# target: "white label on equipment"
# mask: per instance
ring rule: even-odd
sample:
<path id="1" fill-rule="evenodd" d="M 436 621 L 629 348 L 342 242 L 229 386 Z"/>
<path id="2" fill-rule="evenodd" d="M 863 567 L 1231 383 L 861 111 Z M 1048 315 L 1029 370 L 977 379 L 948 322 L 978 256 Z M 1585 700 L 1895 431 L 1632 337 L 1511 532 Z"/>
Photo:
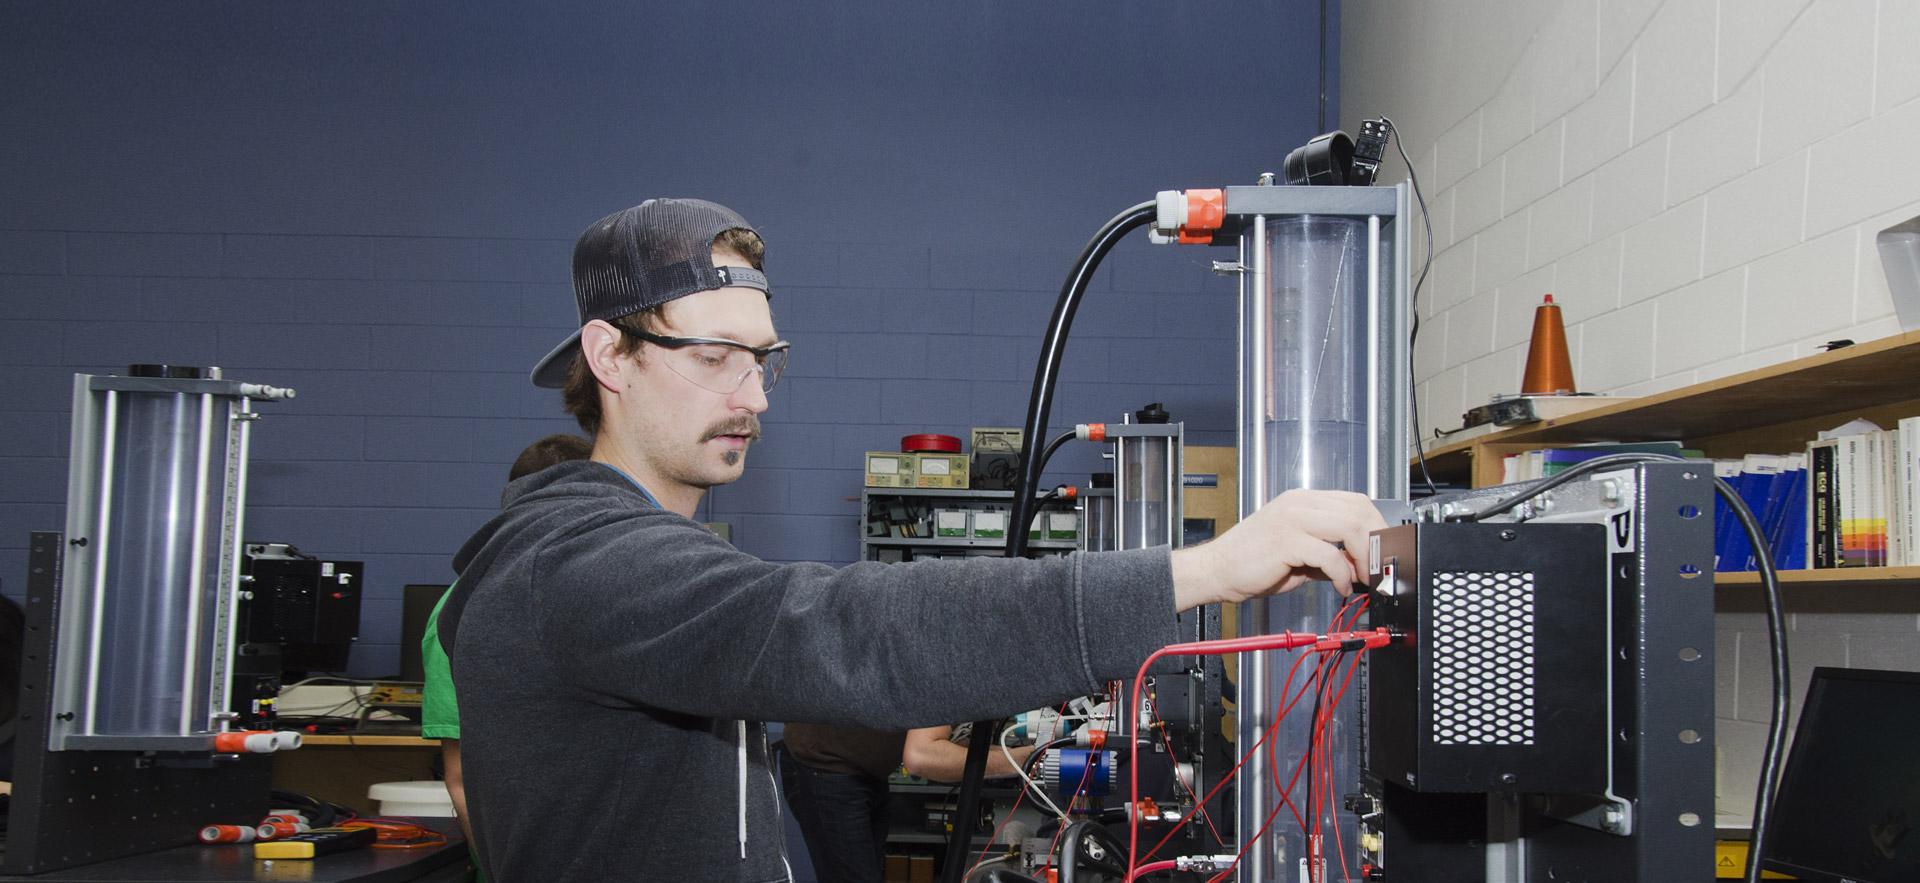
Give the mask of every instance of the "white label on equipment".
<path id="1" fill-rule="evenodd" d="M 969 512 L 963 510 L 939 510 L 936 514 L 936 527 L 941 530 L 958 530 L 963 531 L 967 529 Z"/>
<path id="2" fill-rule="evenodd" d="M 1628 468 L 1616 471 L 1597 473 L 1589 479 L 1594 482 L 1617 481 L 1618 511 L 1608 514 L 1606 525 L 1608 529 L 1608 554 L 1637 552 L 1637 528 L 1634 503 L 1637 493 L 1634 469 Z"/>
<path id="3" fill-rule="evenodd" d="M 334 563 L 330 562 L 323 562 L 321 566 L 321 577 L 326 578 L 334 576 Z"/>

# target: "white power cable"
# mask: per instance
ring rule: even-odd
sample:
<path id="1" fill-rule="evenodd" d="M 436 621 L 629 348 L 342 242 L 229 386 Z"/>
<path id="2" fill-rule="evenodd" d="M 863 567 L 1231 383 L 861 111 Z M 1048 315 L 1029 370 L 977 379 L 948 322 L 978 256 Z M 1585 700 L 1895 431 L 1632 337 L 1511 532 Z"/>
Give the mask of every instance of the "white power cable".
<path id="1" fill-rule="evenodd" d="M 1015 760 L 1007 740 L 1014 727 L 1002 728 L 998 741 L 999 747 L 1010 767 L 1023 781 L 1036 800 L 1047 808 L 1064 824 L 1068 821 L 1068 815 L 1053 803 L 1039 784 L 1025 772 L 1021 763 Z"/>

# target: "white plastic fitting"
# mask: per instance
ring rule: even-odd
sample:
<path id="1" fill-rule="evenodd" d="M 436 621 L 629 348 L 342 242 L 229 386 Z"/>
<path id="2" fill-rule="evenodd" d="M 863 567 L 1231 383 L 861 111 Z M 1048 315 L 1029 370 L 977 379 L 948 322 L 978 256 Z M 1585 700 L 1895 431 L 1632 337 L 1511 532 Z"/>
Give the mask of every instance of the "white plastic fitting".
<path id="1" fill-rule="evenodd" d="M 278 749 L 279 745 L 275 734 L 266 732 L 248 733 L 242 741 L 245 751 L 253 753 L 270 753 Z"/>
<path id="2" fill-rule="evenodd" d="M 1156 193 L 1156 218 L 1154 226 L 1163 233 L 1170 235 L 1176 232 L 1188 222 L 1188 202 L 1184 193 L 1177 190 L 1167 190 Z"/>

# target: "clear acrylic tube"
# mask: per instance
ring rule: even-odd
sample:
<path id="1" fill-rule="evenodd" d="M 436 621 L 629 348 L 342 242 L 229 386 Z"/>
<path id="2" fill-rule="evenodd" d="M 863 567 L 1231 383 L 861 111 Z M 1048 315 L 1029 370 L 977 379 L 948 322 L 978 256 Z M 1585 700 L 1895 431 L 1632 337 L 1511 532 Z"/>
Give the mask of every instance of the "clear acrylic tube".
<path id="1" fill-rule="evenodd" d="M 218 565 L 219 526 L 197 523 L 219 511 L 205 497 L 218 494 L 226 433 L 202 431 L 203 422 L 224 416 L 227 404 L 224 399 L 183 393 L 128 393 L 120 395 L 121 415 L 115 430 L 112 523 L 102 614 L 98 696 L 108 699 L 97 708 L 94 732 L 105 735 L 179 735 L 206 726 L 205 719 L 183 719 L 182 708 L 206 709 L 213 687 L 193 636 L 211 633 L 222 573 Z M 202 413 L 217 407 L 219 414 Z"/>
<path id="2" fill-rule="evenodd" d="M 1392 465 L 1401 450 L 1405 342 L 1400 324 L 1393 248 L 1382 246 L 1380 218 L 1356 216 L 1273 215 L 1260 217 L 1242 240 L 1241 453 L 1243 516 L 1289 489 L 1334 489 L 1394 497 L 1404 485 L 1404 459 Z M 1278 795 L 1308 752 L 1312 730 L 1312 693 L 1275 728 L 1275 767 L 1264 749 L 1242 772 L 1239 825 L 1242 837 L 1250 836 L 1279 808 L 1267 837 L 1241 866 L 1240 880 L 1295 880 L 1310 849 L 1304 833 Z M 1355 829 L 1339 798 L 1358 783 L 1362 678 L 1356 676 L 1323 738 L 1332 771 L 1332 793 L 1313 797 L 1328 812 L 1321 852 L 1329 881 L 1340 879 L 1333 825 L 1351 849 Z M 1241 635 L 1325 631 L 1344 601 L 1325 584 L 1311 584 L 1288 594 L 1240 606 Z M 1242 700 L 1237 736 L 1243 750 L 1260 737 L 1289 698 L 1281 694 L 1294 653 L 1271 652 L 1242 656 L 1239 689 Z M 1307 819 L 1305 773 L 1288 796 Z M 1307 660 L 1291 687 L 1296 693 L 1304 686 L 1315 660 Z M 1331 683 L 1336 692 L 1346 676 L 1345 661 Z"/>

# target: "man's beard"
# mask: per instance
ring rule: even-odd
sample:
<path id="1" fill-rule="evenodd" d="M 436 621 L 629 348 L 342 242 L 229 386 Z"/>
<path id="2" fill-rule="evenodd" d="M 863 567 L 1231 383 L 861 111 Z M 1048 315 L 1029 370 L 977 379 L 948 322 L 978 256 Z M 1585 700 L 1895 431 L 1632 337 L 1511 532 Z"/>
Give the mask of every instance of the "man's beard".
<path id="1" fill-rule="evenodd" d="M 701 438 L 701 443 L 723 436 L 736 435 L 746 437 L 749 444 L 759 439 L 763 432 L 756 416 L 748 415 L 719 422 L 708 428 Z M 723 462 L 729 466 L 738 465 L 744 457 L 745 448 L 738 450 L 725 450 L 722 455 Z"/>

